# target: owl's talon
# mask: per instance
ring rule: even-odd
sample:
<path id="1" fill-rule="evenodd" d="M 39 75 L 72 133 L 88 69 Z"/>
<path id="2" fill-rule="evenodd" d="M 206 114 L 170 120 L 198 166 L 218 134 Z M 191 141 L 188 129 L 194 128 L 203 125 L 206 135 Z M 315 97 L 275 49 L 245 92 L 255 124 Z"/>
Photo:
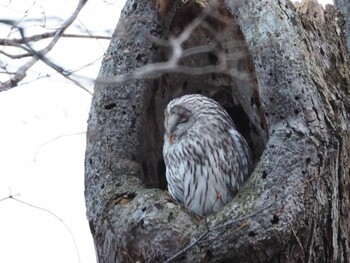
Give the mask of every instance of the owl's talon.
<path id="1" fill-rule="evenodd" d="M 169 202 L 174 203 L 174 201 L 175 201 L 171 195 L 168 191 L 165 191 L 166 197 L 165 195 L 165 200 Z"/>

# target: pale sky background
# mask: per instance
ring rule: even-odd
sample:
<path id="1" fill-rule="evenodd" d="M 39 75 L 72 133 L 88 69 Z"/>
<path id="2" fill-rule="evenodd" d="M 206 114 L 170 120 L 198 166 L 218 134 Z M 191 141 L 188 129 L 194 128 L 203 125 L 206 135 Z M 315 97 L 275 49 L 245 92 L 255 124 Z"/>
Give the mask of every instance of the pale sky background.
<path id="1" fill-rule="evenodd" d="M 58 217 L 69 227 L 75 239 L 82 263 L 95 263 L 94 247 L 85 214 L 84 189 L 84 167 L 85 135 L 91 95 L 61 77 L 40 62 L 28 72 L 28 76 L 20 86 L 5 92 L 0 92 L 0 263 L 11 263 L 33 262 L 38 263 L 79 262 L 72 237 L 62 222 L 50 213 L 28 206 L 10 199 L 1 200 L 11 195 L 19 194 L 16 198 L 54 213 Z M 17 21 L 24 18 L 41 18 L 54 16 L 66 19 L 76 7 L 77 0 L 62 0 L 58 1 L 38 0 L 0 0 L 0 19 L 12 19 Z M 109 44 L 108 40 L 92 40 L 62 39 L 49 54 L 53 61 L 67 69 L 75 69 L 95 61 L 103 56 Z M 89 0 L 79 17 L 80 25 L 100 35 L 109 35 L 114 29 L 125 0 Z M 99 60 L 93 65 L 78 72 L 79 75 L 96 78 L 101 61 Z M 43 32 L 44 28 L 54 28 L 59 24 L 46 24 L 41 20 L 31 27 L 28 32 Z M 9 32 L 0 26 L 0 38 L 6 37 Z M 24 61 L 18 62 L 11 61 L 11 65 L 21 65 Z M 6 80 L 5 75 L 0 73 L 0 81 Z M 92 84 L 86 84 L 92 92 Z M 333 1 L 318 1 L 325 4 Z M 67 32 L 77 32 L 72 29 Z M 0 62 L 4 58 L 0 55 Z M 48 74 L 53 76 L 44 77 Z"/>
<path id="2" fill-rule="evenodd" d="M 61 77 L 42 63 L 37 63 L 20 86 L 5 92 L 0 92 L 0 200 L 12 194 L 20 194 L 17 198 L 34 205 L 47 209 L 56 215 L 66 223 L 74 235 L 82 263 L 96 263 L 94 248 L 85 213 L 84 190 L 84 168 L 85 134 L 91 98 L 90 94 Z M 13 200 L 8 199 L 0 202 L 0 263 L 20 263 L 25 262 L 46 263 L 79 262 L 71 235 L 62 223 L 49 213 L 24 205 Z M 66 19 L 76 7 L 78 0 L 66 0 L 52 1 L 44 0 L 0 0 L 0 19 L 12 19 L 16 21 L 21 19 L 38 18 L 43 19 L 33 23 L 28 32 L 39 33 L 58 26 L 61 21 L 45 22 L 44 17 L 54 16 Z M 109 44 L 109 40 L 93 40 L 61 39 L 49 55 L 57 64 L 67 69 L 75 69 L 90 63 L 103 56 Z M 124 0 L 89 0 L 79 16 L 79 26 L 84 26 L 89 30 L 100 35 L 110 35 L 116 26 Z M 77 73 L 94 79 L 97 75 L 101 61 L 99 60 L 92 66 Z M 0 39 L 8 34 L 5 27 L 0 27 Z M 0 74 L 0 81 L 7 79 L 6 74 Z M 93 83 L 85 85 L 93 91 Z M 20 65 L 24 62 L 12 62 L 13 65 Z M 68 31 L 78 33 L 77 29 Z M 47 74 L 54 75 L 48 79 Z M 0 55 L 0 60 L 5 58 Z"/>

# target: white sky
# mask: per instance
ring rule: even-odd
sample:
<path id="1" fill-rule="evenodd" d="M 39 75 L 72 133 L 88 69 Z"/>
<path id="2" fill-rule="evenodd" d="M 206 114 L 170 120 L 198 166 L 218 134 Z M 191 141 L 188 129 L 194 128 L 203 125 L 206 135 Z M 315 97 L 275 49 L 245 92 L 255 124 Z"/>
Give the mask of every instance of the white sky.
<path id="1" fill-rule="evenodd" d="M 76 241 L 82 263 L 95 263 L 94 249 L 85 214 L 84 191 L 84 160 L 86 123 L 91 99 L 89 94 L 60 77 L 39 62 L 32 70 L 24 82 L 30 82 L 0 94 L 0 200 L 12 194 L 20 194 L 19 199 L 48 210 L 64 221 L 72 232 Z M 0 262 L 11 263 L 33 262 L 38 263 L 78 262 L 76 251 L 70 234 L 62 222 L 47 212 L 24 205 L 13 200 L 8 199 L 0 201 Z M 21 19 L 26 11 L 28 17 L 57 16 L 63 18 L 68 17 L 77 4 L 77 0 L 46 1 L 42 0 L 0 0 L 0 14 L 7 14 L 2 19 Z M 63 39 L 49 54 L 54 61 L 68 69 L 76 68 L 91 62 L 102 56 L 108 45 L 108 40 L 69 40 Z M 126 0 L 90 0 L 83 10 L 79 18 L 83 25 L 90 30 L 102 34 L 107 30 L 113 31 L 116 25 L 120 10 Z M 95 65 L 79 72 L 79 74 L 95 78 L 101 65 L 99 60 Z M 38 76 L 45 76 L 48 72 L 53 77 L 36 80 Z M 42 27 L 33 26 L 33 32 L 41 32 Z M 45 24 L 46 28 L 54 27 L 54 24 Z M 0 38 L 4 37 L 3 33 L 0 26 Z M 324 5 L 333 1 L 322 1 Z M 0 75 L 0 80 L 4 81 L 4 77 Z"/>
<path id="2" fill-rule="evenodd" d="M 26 85 L 22 85 L 11 90 L 0 93 L 0 200 L 9 195 L 11 189 L 12 195 L 21 194 L 17 198 L 29 203 L 49 210 L 63 220 L 68 226 L 74 235 L 82 263 L 96 263 L 92 239 L 85 214 L 84 189 L 84 167 L 85 133 L 91 95 L 60 77 L 41 63 L 38 63 L 24 81 L 35 80 Z M 79 262 L 71 235 L 62 223 L 51 214 L 8 199 L 0 202 L 0 262 L 9 263 L 32 262 L 38 263 Z M 95 60 L 103 55 L 109 43 L 109 40 L 72 40 L 62 39 L 49 55 L 57 63 L 69 69 L 80 67 Z M 46 1 L 42 0 L 0 0 L 0 14 L 17 21 L 27 12 L 27 17 L 57 16 L 66 19 L 76 6 L 77 0 Z M 116 25 L 124 0 L 90 0 L 80 14 L 79 19 L 86 28 L 103 36 L 107 28 L 111 33 Z M 101 63 L 99 60 L 95 65 L 78 73 L 95 79 Z M 29 29 L 36 33 L 43 32 L 43 28 L 38 26 Z M 39 75 L 44 77 L 47 73 L 54 74 L 53 77 L 36 80 Z M 58 24 L 45 24 L 46 28 L 56 27 Z M 0 26 L 0 39 L 6 34 Z M 0 80 L 4 80 L 5 76 L 1 74 Z M 54 140 L 57 136 L 68 135 Z M 42 21 L 38 25 L 44 25 Z"/>

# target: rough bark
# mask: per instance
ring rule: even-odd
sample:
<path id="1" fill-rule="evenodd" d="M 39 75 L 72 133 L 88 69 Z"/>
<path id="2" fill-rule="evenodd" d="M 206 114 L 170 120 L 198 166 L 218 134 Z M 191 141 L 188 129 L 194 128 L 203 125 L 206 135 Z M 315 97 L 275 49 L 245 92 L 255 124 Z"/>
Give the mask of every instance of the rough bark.
<path id="1" fill-rule="evenodd" d="M 306 262 L 344 262 L 348 259 L 350 234 L 349 217 L 350 134 L 349 129 L 350 102 L 349 91 L 350 84 L 348 62 L 344 38 L 337 14 L 330 5 L 324 12 L 307 12 L 308 8 L 297 11 L 289 1 L 227 1 L 212 13 L 221 19 L 206 17 L 204 26 L 196 29 L 183 46 L 187 48 L 207 45 L 220 36 L 221 45 L 218 52 L 196 54 L 181 61 L 182 65 L 204 67 L 217 63 L 215 55 L 225 53 L 228 58 L 238 50 L 245 55 L 227 60 L 228 69 L 223 72 L 198 75 L 170 73 L 151 79 L 130 80 L 120 83 L 97 82 L 91 108 L 87 136 L 85 187 L 87 212 L 99 262 L 163 262 L 179 252 L 174 262 Z M 217 213 L 209 216 L 205 220 L 192 216 L 182 207 L 171 202 L 165 191 L 164 167 L 161 156 L 163 109 L 170 98 L 193 92 L 205 94 L 216 99 L 228 109 L 250 143 L 258 162 L 251 177 L 232 202 Z M 150 36 L 165 39 L 178 34 L 202 12 L 202 6 L 194 2 L 130 0 L 125 6 L 101 69 L 99 79 L 103 80 L 132 71 L 144 65 L 166 60 L 169 50 L 159 47 Z"/>
<path id="2" fill-rule="evenodd" d="M 345 18 L 345 25 L 344 30 L 347 41 L 347 46 L 349 51 L 350 49 L 350 2 L 346 0 L 334 0 L 334 3 L 337 9 L 342 13 Z"/>

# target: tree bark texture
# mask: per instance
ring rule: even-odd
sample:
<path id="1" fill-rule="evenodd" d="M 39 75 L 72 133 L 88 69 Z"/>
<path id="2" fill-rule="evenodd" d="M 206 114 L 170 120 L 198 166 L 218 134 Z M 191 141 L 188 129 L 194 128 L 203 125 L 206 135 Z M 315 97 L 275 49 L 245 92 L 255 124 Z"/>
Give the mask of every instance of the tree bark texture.
<path id="1" fill-rule="evenodd" d="M 344 30 L 347 41 L 348 52 L 350 49 L 350 2 L 346 0 L 334 0 L 334 3 L 336 7 L 343 15 L 345 19 L 345 23 Z"/>
<path id="2" fill-rule="evenodd" d="M 161 1 L 129 0 L 123 9 L 120 20 L 102 65 L 92 101 L 88 126 L 85 172 L 85 193 L 88 218 L 99 262 L 264 262 L 345 262 L 349 259 L 350 221 L 349 215 L 350 179 L 350 133 L 349 129 L 350 95 L 349 64 L 344 35 L 337 12 L 330 5 L 324 10 L 312 1 L 305 7 L 295 8 L 290 1 L 245 1 L 227 0 L 215 8 L 192 33 L 183 46 L 184 49 L 207 46 L 214 40 L 220 39 L 220 45 L 207 52 L 184 57 L 179 64 L 193 69 L 192 75 L 177 71 L 162 72 L 141 78 L 115 83 L 106 81 L 148 65 L 167 60 L 172 53 L 170 48 L 159 44 L 181 34 L 203 11 L 203 5 L 194 1 Z M 256 160 L 256 169 L 234 199 L 220 211 L 203 219 L 193 216 L 183 207 L 172 202 L 165 191 L 164 166 L 162 158 L 163 110 L 170 99 L 188 93 L 202 93 L 215 99 L 227 109 L 250 144 Z M 226 67 L 219 72 L 197 74 L 196 69 L 218 64 L 219 54 L 226 56 Z"/>

